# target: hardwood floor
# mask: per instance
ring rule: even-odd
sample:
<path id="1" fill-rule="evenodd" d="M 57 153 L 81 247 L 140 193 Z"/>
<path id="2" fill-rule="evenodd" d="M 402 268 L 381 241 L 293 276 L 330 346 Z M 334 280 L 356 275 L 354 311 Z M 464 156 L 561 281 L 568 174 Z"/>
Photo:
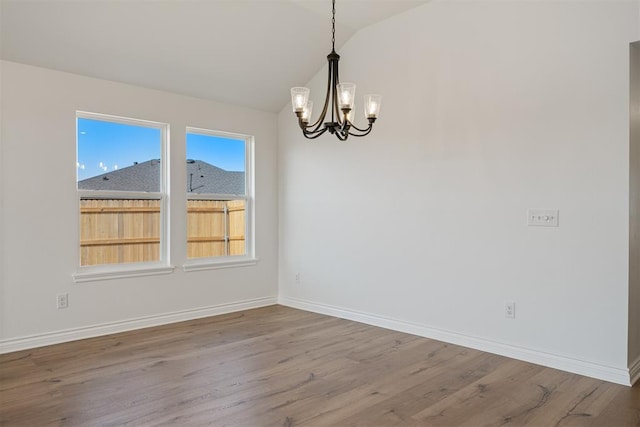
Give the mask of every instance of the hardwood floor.
<path id="1" fill-rule="evenodd" d="M 85 426 L 146 425 L 287 426 L 385 426 L 400 425 L 423 426 L 523 426 L 640 426 L 640 387 L 625 387 L 411 335 L 280 306 L 270 307 L 1 355 L 0 356 L 0 425 L 16 426 L 71 425 Z"/>

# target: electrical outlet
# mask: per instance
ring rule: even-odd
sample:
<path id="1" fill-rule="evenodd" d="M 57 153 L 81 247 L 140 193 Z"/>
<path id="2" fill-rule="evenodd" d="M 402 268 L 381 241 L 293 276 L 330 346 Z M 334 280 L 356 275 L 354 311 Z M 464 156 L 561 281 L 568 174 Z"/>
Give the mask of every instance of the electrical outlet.
<path id="1" fill-rule="evenodd" d="M 505 316 L 506 318 L 515 319 L 515 302 L 506 302 L 505 305 Z"/>
<path id="2" fill-rule="evenodd" d="M 69 302 L 68 297 L 68 293 L 64 293 L 62 294 L 58 294 L 57 297 L 57 308 L 60 309 L 64 309 L 68 308 Z"/>
<path id="3" fill-rule="evenodd" d="M 295 282 L 298 286 L 299 285 L 301 284 L 301 275 L 298 271 L 298 273 L 296 273 L 295 278 Z"/>

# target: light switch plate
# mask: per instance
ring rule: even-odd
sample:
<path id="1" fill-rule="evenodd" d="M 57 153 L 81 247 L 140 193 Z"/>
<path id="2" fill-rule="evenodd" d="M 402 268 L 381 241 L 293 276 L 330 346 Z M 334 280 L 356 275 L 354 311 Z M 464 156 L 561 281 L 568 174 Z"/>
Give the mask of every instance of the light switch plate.
<path id="1" fill-rule="evenodd" d="M 528 222 L 528 226 L 536 226 L 555 227 L 559 227 L 559 210 L 530 209 L 527 212 Z"/>

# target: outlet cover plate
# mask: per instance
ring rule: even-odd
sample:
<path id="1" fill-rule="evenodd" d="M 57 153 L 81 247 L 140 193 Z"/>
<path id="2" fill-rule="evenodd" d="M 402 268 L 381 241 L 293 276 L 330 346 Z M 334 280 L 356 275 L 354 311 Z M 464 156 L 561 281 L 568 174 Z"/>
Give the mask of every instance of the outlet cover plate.
<path id="1" fill-rule="evenodd" d="M 532 209 L 527 210 L 528 226 L 556 227 L 560 226 L 559 225 L 559 210 Z"/>
<path id="2" fill-rule="evenodd" d="M 515 319 L 515 302 L 511 301 L 505 303 L 505 317 L 511 319 Z"/>
<path id="3" fill-rule="evenodd" d="M 64 293 L 62 294 L 58 294 L 57 297 L 57 308 L 60 309 L 64 309 L 68 308 L 69 303 L 68 298 L 68 293 Z"/>

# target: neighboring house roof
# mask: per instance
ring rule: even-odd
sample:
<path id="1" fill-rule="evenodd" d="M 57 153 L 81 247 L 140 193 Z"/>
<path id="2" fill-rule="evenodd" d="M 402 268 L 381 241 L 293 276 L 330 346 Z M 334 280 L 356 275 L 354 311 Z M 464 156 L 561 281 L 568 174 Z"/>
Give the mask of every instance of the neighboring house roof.
<path id="1" fill-rule="evenodd" d="M 187 192 L 199 194 L 235 194 L 240 195 L 245 194 L 245 173 L 236 171 L 228 171 L 199 160 L 187 160 L 187 184 Z"/>
<path id="2" fill-rule="evenodd" d="M 156 159 L 147 161 L 83 180 L 78 182 L 78 189 L 85 190 L 130 191 L 155 192 L 160 191 L 160 161 Z M 245 193 L 245 172 L 228 171 L 199 160 L 187 160 L 186 192 L 198 194 L 235 194 L 240 195 Z"/>

